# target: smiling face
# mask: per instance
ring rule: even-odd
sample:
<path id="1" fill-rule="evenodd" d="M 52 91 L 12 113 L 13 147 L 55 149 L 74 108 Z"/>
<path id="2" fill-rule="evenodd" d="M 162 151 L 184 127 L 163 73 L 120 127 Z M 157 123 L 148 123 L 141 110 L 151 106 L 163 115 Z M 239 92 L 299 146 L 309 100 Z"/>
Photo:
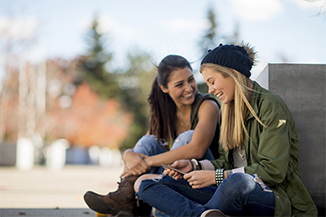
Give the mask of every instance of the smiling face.
<path id="1" fill-rule="evenodd" d="M 164 88 L 161 84 L 160 87 L 163 92 L 168 93 L 178 107 L 184 106 L 186 105 L 190 105 L 194 102 L 197 85 L 195 80 L 191 69 L 187 67 L 186 67 L 182 69 L 177 69 L 172 72 L 169 77 L 169 81 L 167 84 L 167 88 Z"/>
<path id="2" fill-rule="evenodd" d="M 220 73 L 209 67 L 206 67 L 202 69 L 202 74 L 205 81 L 209 88 L 209 93 L 219 97 L 219 99 L 223 102 L 221 103 L 227 104 L 234 100 L 235 87 L 235 83 L 232 77 L 225 77 Z"/>

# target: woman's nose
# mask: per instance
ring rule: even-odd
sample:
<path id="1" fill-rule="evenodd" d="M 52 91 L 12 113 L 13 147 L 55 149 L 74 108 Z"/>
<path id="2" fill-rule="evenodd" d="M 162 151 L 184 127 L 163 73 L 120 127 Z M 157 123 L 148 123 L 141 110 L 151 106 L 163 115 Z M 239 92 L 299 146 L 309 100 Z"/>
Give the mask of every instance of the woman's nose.
<path id="1" fill-rule="evenodd" d="M 192 88 L 191 84 L 187 83 L 185 90 L 191 92 L 192 92 L 193 88 Z"/>
<path id="2" fill-rule="evenodd" d="M 207 88 L 209 88 L 208 91 L 209 94 L 213 94 L 214 92 L 214 88 L 210 86 Z"/>

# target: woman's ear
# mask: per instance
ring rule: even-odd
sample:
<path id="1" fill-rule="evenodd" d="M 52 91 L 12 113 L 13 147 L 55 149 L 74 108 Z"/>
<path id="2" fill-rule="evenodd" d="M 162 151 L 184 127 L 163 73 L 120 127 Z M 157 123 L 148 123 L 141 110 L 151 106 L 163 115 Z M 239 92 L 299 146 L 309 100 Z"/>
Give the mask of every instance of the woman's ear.
<path id="1" fill-rule="evenodd" d="M 236 71 L 238 70 L 232 69 L 233 73 L 236 78 L 238 77 L 238 73 L 240 72 Z"/>
<path id="2" fill-rule="evenodd" d="M 168 89 L 166 89 L 163 85 L 159 85 L 160 89 L 165 93 L 168 93 Z"/>

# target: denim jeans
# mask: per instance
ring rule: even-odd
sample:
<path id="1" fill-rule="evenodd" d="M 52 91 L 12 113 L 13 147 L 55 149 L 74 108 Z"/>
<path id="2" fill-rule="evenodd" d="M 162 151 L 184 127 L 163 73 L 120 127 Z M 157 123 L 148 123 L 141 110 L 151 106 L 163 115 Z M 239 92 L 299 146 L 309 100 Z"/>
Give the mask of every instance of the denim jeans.
<path id="1" fill-rule="evenodd" d="M 236 173 L 231 175 L 221 183 L 219 187 L 215 186 L 211 186 L 204 188 L 196 189 L 192 189 L 186 180 L 175 180 L 168 176 L 164 176 L 160 179 L 148 179 L 141 182 L 140 188 L 137 194 L 139 197 L 150 205 L 171 216 L 200 216 L 205 210 L 212 209 L 220 209 L 224 214 L 235 216 L 239 215 L 250 216 L 273 216 L 275 205 L 273 192 L 266 186 L 262 182 L 258 182 L 255 177 L 245 173 Z"/>
<path id="2" fill-rule="evenodd" d="M 159 154 L 166 152 L 164 145 L 166 145 L 164 141 L 160 141 L 158 145 L 157 139 L 155 136 L 151 135 L 144 135 L 136 144 L 134 148 L 134 152 L 141 153 L 146 155 L 151 156 Z M 193 134 L 193 130 L 189 130 L 179 135 L 175 140 L 171 148 L 171 150 L 175 149 L 184 145 L 188 144 L 191 140 Z M 146 173 L 156 174 L 160 174 L 165 170 L 161 167 L 153 167 Z M 209 148 L 202 159 L 206 159 L 213 160 L 214 158 Z"/>

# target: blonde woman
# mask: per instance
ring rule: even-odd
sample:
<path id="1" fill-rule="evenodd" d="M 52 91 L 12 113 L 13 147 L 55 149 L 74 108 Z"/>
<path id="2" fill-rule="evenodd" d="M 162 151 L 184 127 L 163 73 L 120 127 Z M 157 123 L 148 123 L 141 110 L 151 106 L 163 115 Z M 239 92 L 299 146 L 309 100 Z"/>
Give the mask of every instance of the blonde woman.
<path id="1" fill-rule="evenodd" d="M 225 45 L 221 45 L 208 52 L 201 63 L 201 72 L 211 94 L 216 95 L 222 101 L 221 116 L 220 142 L 219 158 L 213 161 L 181 160 L 174 162 L 171 166 L 188 173 L 182 177 L 179 173 L 169 169 L 164 170 L 165 177 L 158 180 L 152 180 L 141 177 L 142 181 L 135 186 L 138 195 L 145 201 L 159 210 L 171 216 L 223 216 L 227 215 L 240 216 L 317 216 L 317 209 L 301 180 L 298 169 L 298 142 L 294 120 L 288 108 L 280 97 L 264 89 L 257 83 L 250 79 L 251 70 L 255 57 L 253 49 L 246 45 Z"/>

